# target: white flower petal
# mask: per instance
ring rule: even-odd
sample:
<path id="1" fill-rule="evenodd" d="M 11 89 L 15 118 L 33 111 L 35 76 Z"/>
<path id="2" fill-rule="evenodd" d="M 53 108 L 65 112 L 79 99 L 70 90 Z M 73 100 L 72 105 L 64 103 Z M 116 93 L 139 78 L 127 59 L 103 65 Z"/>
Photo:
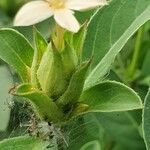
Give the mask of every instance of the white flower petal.
<path id="1" fill-rule="evenodd" d="M 26 4 L 20 9 L 15 18 L 14 23 L 15 26 L 27 26 L 35 24 L 44 20 L 48 18 L 53 15 L 53 13 L 50 8 L 47 2 L 43 1 L 39 0 L 41 1 L 36 1 L 30 2 Z"/>
<path id="2" fill-rule="evenodd" d="M 91 9 L 98 6 L 103 6 L 107 4 L 107 1 L 105 0 L 68 0 L 68 5 L 69 9 L 76 10 L 84 10 Z"/>
<path id="3" fill-rule="evenodd" d="M 62 10 L 58 10 L 54 12 L 54 18 L 59 25 L 64 28 L 72 32 L 78 32 L 78 31 L 80 27 L 79 23 L 78 22 L 74 16 L 72 11 L 70 10 L 64 9 Z"/>

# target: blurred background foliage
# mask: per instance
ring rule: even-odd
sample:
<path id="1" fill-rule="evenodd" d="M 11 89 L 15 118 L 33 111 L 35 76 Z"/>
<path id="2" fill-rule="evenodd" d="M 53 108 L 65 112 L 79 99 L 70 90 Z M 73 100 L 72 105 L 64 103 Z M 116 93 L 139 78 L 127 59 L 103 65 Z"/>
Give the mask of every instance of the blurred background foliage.
<path id="1" fill-rule="evenodd" d="M 72 142 L 74 149 L 76 149 L 76 143 L 81 143 L 81 147 L 86 142 L 94 141 L 103 142 L 104 149 L 109 150 L 111 149 L 116 150 L 145 150 L 145 145 L 142 137 L 141 126 L 141 111 L 126 112 L 122 113 L 118 112 L 117 113 L 93 114 L 87 115 L 83 118 L 79 118 L 76 122 L 72 122 L 63 130 L 71 129 L 75 129 L 69 132 L 69 137 L 66 133 L 66 138 L 70 138 Z M 143 27 L 141 45 L 139 53 L 136 59 L 136 64 L 134 72 L 131 77 L 127 73 L 131 63 L 134 56 L 134 52 L 137 34 L 137 33 L 133 36 L 129 40 L 121 52 L 117 57 L 110 71 L 105 78 L 122 82 L 131 87 L 140 95 L 143 101 L 148 89 L 150 82 L 150 22 L 147 22 Z M 0 139 L 26 133 L 26 128 L 20 127 L 20 124 L 28 121 L 31 113 L 28 109 L 24 104 L 20 103 L 18 99 L 14 98 L 9 94 L 9 90 L 16 84 L 19 82 L 18 78 L 14 71 L 10 68 L 2 61 L 0 61 L 0 126 Z M 5 27 L 12 27 L 14 17 L 18 9 L 25 3 L 30 0 L 0 0 L 0 28 Z M 38 29 L 47 40 L 50 38 L 50 34 L 53 27 L 54 23 L 53 19 L 49 19 L 45 21 L 36 25 Z M 22 33 L 32 44 L 32 27 L 17 27 L 15 29 Z M 93 11 L 80 14 L 76 14 L 81 23 L 88 19 L 93 13 Z M 78 139 L 78 133 L 82 135 Z"/>

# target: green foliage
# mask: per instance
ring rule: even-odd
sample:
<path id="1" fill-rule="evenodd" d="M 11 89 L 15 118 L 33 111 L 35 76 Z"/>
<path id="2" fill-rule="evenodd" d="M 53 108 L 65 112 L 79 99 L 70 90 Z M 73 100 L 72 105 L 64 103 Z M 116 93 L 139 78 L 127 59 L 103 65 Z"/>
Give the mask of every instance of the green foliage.
<path id="1" fill-rule="evenodd" d="M 150 111 L 150 94 L 148 91 L 147 97 L 146 95 L 145 101 L 143 113 L 143 133 L 147 149 L 148 150 L 150 149 L 150 115 L 149 117 Z"/>
<path id="2" fill-rule="evenodd" d="M 88 105 L 89 106 L 88 111 L 91 112 L 105 112 L 120 111 L 124 111 L 143 108 L 142 103 L 139 96 L 131 89 L 124 85 L 116 82 L 108 81 L 96 85 L 93 87 L 88 89 L 83 92 L 80 98 L 80 102 Z"/>
<path id="3" fill-rule="evenodd" d="M 93 61 L 92 68 L 94 68 L 88 77 L 86 81 L 85 88 L 91 86 L 103 78 L 103 77 L 107 72 L 110 68 L 111 64 L 113 63 L 116 56 L 118 54 L 125 44 L 134 33 L 146 22 L 150 19 L 150 1 L 146 0 L 143 0 L 142 3 L 138 0 L 124 0 L 126 1 L 118 0 L 113 0 L 108 6 L 98 10 L 93 16 L 88 25 L 88 28 L 84 44 L 83 51 L 83 59 L 91 57 L 92 54 L 93 56 Z"/>
<path id="4" fill-rule="evenodd" d="M 19 33 L 16 31 L 12 29 L 1 29 L 0 32 L 0 46 L 1 44 L 0 51 L 0 58 L 3 60 L 15 69 L 18 73 L 23 81 L 24 82 L 28 82 L 30 79 L 30 68 L 32 64 L 33 54 L 34 50 L 33 49 L 29 43 L 24 37 L 24 36 Z"/>
<path id="5" fill-rule="evenodd" d="M 47 145 L 46 143 L 44 144 L 41 139 L 37 139 L 29 136 L 21 136 L 23 137 L 12 138 L 4 140 L 0 142 L 0 149 L 7 150 L 28 150 L 26 149 L 35 150 L 43 150 L 45 149 Z"/>
<path id="6" fill-rule="evenodd" d="M 138 122 L 138 120 L 139 119 L 141 119 L 141 112 L 129 112 L 115 112 L 113 113 L 98 113 L 95 115 L 97 119 L 101 125 L 104 129 L 106 134 L 108 134 L 108 142 L 106 145 L 106 146 L 110 145 L 111 149 L 113 149 L 113 150 L 118 148 L 120 150 L 128 150 L 132 149 L 141 150 L 145 150 L 145 147 L 144 142 L 140 133 L 140 122 Z M 137 118 L 135 114 L 138 114 L 138 119 Z"/>
<path id="7" fill-rule="evenodd" d="M 0 142 L 0 149 L 25 150 L 25 149 L 42 150 L 57 150 L 61 149 L 70 150 L 133 150 L 141 150 L 150 149 L 150 123 L 149 110 L 150 104 L 149 100 L 150 96 L 149 91 L 146 97 L 143 105 L 141 98 L 145 97 L 150 81 L 150 73 L 149 69 L 150 61 L 149 45 L 150 41 L 150 24 L 146 23 L 150 18 L 150 1 L 148 0 L 111 0 L 108 5 L 102 8 L 98 8 L 94 14 L 93 11 L 82 13 L 77 12 L 76 15 L 82 25 L 80 31 L 74 34 L 60 28 L 60 33 L 58 33 L 58 26 L 54 26 L 54 21 L 52 18 L 36 25 L 38 29 L 31 27 L 18 27 L 14 29 L 6 28 L 0 29 L 0 57 L 3 61 L 0 62 L 0 66 L 5 61 L 13 68 L 20 77 L 23 83 L 19 79 L 19 86 L 15 87 L 11 91 L 14 96 L 20 97 L 19 102 L 25 101 L 32 108 L 36 115 L 35 122 L 27 121 L 27 130 L 33 135 L 39 137 L 23 136 L 15 138 L 9 138 Z M 0 26 L 7 26 L 18 6 L 25 1 L 12 0 L 9 4 L 9 0 L 1 0 L 0 5 L 6 12 L 0 12 Z M 0 67 L 1 91 L 0 89 L 1 106 L 4 107 L 2 104 L 8 95 L 9 87 L 12 83 L 11 77 L 1 75 L 8 73 Z M 6 129 L 10 112 L 10 110 L 2 111 L 3 107 L 0 111 L 1 119 L 5 124 L 2 130 Z M 41 121 L 47 124 L 47 128 L 41 124 Z M 42 138 L 39 132 L 44 128 Z M 86 25 L 86 19 L 90 20 Z M 33 134 L 36 129 L 37 135 Z M 94 15 L 90 19 L 91 13 Z M 25 131 L 21 127 L 21 132 Z M 143 117 L 141 112 L 143 108 Z M 6 89 L 3 84 L 7 85 Z M 110 75 L 106 76 L 107 72 Z M 134 35 L 137 31 L 139 33 Z"/>

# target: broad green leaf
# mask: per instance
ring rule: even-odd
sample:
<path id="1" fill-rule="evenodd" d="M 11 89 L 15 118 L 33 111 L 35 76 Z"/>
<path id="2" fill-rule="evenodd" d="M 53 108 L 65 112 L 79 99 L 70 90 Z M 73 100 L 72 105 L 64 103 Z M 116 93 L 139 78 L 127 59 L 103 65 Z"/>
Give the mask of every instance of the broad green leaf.
<path id="1" fill-rule="evenodd" d="M 68 128 L 65 128 L 69 131 L 64 130 L 66 134 L 66 139 L 69 145 L 68 150 L 76 150 L 80 149 L 83 145 L 91 141 L 99 141 L 100 146 L 101 144 L 101 149 L 110 149 L 114 150 L 113 147 L 120 145 L 122 149 L 116 149 L 119 150 L 145 150 L 145 147 L 143 139 L 140 135 L 138 129 L 139 131 L 140 122 L 139 122 L 135 119 L 134 115 L 138 115 L 136 116 L 141 119 L 141 111 L 132 111 L 132 113 L 126 112 L 114 112 L 108 113 L 104 112 L 100 113 L 89 113 L 79 117 L 75 118 L 72 122 L 73 123 L 67 122 L 67 124 Z M 93 150 L 95 149 L 90 149 Z"/>
<path id="2" fill-rule="evenodd" d="M 83 92 L 80 98 L 80 102 L 89 106 L 88 111 L 91 112 L 105 112 L 120 111 L 124 111 L 138 109 L 142 109 L 143 106 L 139 96 L 131 89 L 123 84 L 113 81 L 107 81 L 96 85 L 91 88 L 88 89 Z"/>
<path id="3" fill-rule="evenodd" d="M 30 68 L 32 63 L 33 55 L 34 50 L 33 49 L 29 43 L 29 42 L 24 38 L 25 37 L 16 31 L 12 29 L 1 29 L 0 32 L 0 58 L 6 62 L 16 70 L 20 76 L 23 81 L 25 82 L 29 81 L 30 77 Z"/>
<path id="4" fill-rule="evenodd" d="M 9 90 L 12 88 L 13 84 L 13 80 L 10 73 L 6 67 L 2 66 L 0 66 L 0 83 L 1 81 L 0 86 L 0 123 L 1 121 L 0 126 L 0 131 L 4 131 L 7 128 L 9 120 L 10 115 L 10 111 L 12 104 L 12 95 L 9 94 Z"/>
<path id="5" fill-rule="evenodd" d="M 150 91 L 149 91 L 145 99 L 145 101 L 143 113 L 143 131 L 144 139 L 146 144 L 147 150 L 150 150 Z"/>
<path id="6" fill-rule="evenodd" d="M 139 131 L 140 123 L 142 122 L 138 122 L 135 118 L 141 119 L 141 112 L 137 111 L 133 111 L 131 112 L 120 112 L 102 113 L 94 113 L 94 114 L 97 119 L 99 123 L 104 128 L 106 136 L 108 136 L 108 143 L 106 143 L 106 147 L 107 149 L 108 145 L 109 144 L 115 147 L 115 146 L 120 145 L 121 147 L 122 148 L 116 150 L 145 150 L 145 145 L 143 139 L 140 134 Z"/>
<path id="7" fill-rule="evenodd" d="M 21 137 L 17 137 L 4 140 L 0 142 L 0 149 L 3 150 L 45 150 L 45 149 L 48 145 L 45 141 L 44 143 L 41 139 L 33 138 L 35 137 L 25 136 L 19 136 Z"/>
<path id="8" fill-rule="evenodd" d="M 25 84 L 18 86 L 18 88 L 17 88 L 15 93 L 13 94 L 19 96 L 24 97 L 30 100 L 31 103 L 39 115 L 39 117 L 42 117 L 40 118 L 49 122 L 58 122 L 62 120 L 63 120 L 63 115 L 62 113 L 57 106 L 46 94 L 42 92 L 37 89 L 36 89 L 29 84 Z"/>
<path id="9" fill-rule="evenodd" d="M 93 61 L 92 68 L 94 68 L 88 77 L 86 81 L 85 88 L 97 83 L 98 79 L 100 81 L 110 68 L 117 54 L 118 54 L 125 44 L 134 33 L 145 23 L 149 20 L 150 20 L 150 1 L 148 0 L 142 0 L 142 4 L 140 0 L 114 0 L 109 3 L 109 5 L 101 9 L 99 9 L 91 19 L 89 23 L 83 49 L 83 55 L 84 59 L 87 58 L 91 57 L 92 54 L 93 56 Z"/>

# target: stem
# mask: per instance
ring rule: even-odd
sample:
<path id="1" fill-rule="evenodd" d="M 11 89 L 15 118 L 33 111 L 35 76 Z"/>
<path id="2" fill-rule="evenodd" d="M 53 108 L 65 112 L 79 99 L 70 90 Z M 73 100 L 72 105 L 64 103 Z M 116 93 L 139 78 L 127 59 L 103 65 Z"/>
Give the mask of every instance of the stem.
<path id="1" fill-rule="evenodd" d="M 142 39 L 144 28 L 145 27 L 141 27 L 138 32 L 137 35 L 136 41 L 135 44 L 135 48 L 132 59 L 131 63 L 128 69 L 128 75 L 129 77 L 133 77 L 135 73 L 138 61 L 141 47 Z"/>

